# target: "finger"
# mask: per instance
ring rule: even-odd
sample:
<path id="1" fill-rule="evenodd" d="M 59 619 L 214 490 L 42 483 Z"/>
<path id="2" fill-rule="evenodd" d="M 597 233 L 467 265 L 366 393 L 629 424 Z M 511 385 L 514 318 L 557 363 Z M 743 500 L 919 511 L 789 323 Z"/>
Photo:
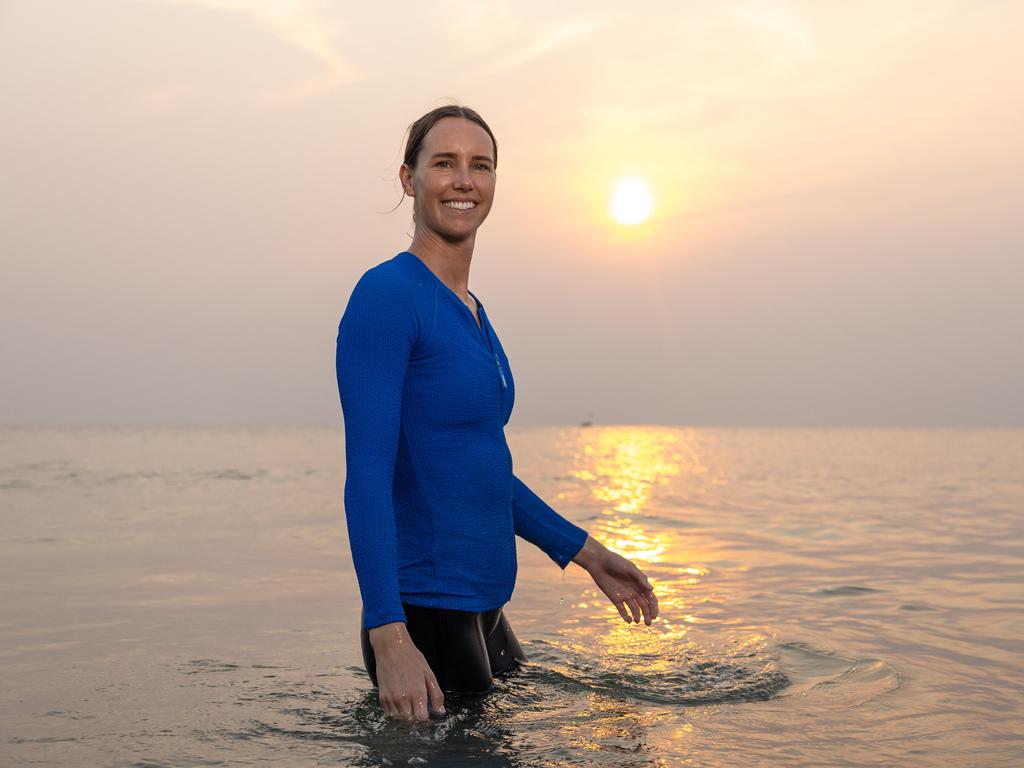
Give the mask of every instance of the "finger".
<path id="1" fill-rule="evenodd" d="M 426 678 L 427 690 L 430 701 L 430 705 L 437 714 L 441 715 L 445 715 L 444 700 L 444 695 L 439 686 L 432 672 L 428 672 Z"/>
<path id="2" fill-rule="evenodd" d="M 637 600 L 643 614 L 644 621 L 647 626 L 650 626 L 653 620 L 653 609 L 651 601 L 645 593 L 641 593 L 638 597 Z"/>
<path id="3" fill-rule="evenodd" d="M 425 721 L 429 719 L 427 704 L 427 690 L 424 682 L 422 689 L 415 694 L 413 702 L 413 714 L 416 721 Z"/>
<path id="4" fill-rule="evenodd" d="M 643 593 L 647 601 L 651 608 L 652 614 L 652 619 L 657 617 L 658 611 L 658 600 L 653 588 L 645 589 Z"/>
<path id="5" fill-rule="evenodd" d="M 653 587 L 644 574 L 637 569 L 634 578 L 641 587 L 641 592 L 644 597 L 651 608 L 651 619 L 656 618 L 659 612 L 658 600 Z"/>
<path id="6" fill-rule="evenodd" d="M 650 608 L 644 593 L 640 593 L 635 596 L 635 601 L 637 605 L 642 619 L 646 625 L 650 626 L 650 621 L 649 614 Z"/>
<path id="7" fill-rule="evenodd" d="M 414 718 L 413 705 L 411 698 L 407 693 L 401 693 L 398 703 L 399 715 L 406 720 L 411 720 Z"/>
<path id="8" fill-rule="evenodd" d="M 390 697 L 387 697 L 381 694 L 380 699 L 381 707 L 385 715 L 389 717 L 394 717 L 394 708 L 391 701 Z"/>
<path id="9" fill-rule="evenodd" d="M 629 618 L 624 602 L 620 600 L 621 601 L 613 603 L 617 609 L 622 619 L 628 623 L 630 619 Z"/>
<path id="10" fill-rule="evenodd" d="M 656 593 L 652 592 L 648 594 L 648 602 L 650 603 L 652 610 L 652 615 L 651 613 L 652 620 L 656 619 L 660 613 L 660 609 Z"/>
<path id="11" fill-rule="evenodd" d="M 628 605 L 632 615 L 632 621 L 635 623 L 639 623 L 641 614 L 641 612 L 638 606 L 635 598 L 629 598 L 626 602 L 627 606 Z"/>

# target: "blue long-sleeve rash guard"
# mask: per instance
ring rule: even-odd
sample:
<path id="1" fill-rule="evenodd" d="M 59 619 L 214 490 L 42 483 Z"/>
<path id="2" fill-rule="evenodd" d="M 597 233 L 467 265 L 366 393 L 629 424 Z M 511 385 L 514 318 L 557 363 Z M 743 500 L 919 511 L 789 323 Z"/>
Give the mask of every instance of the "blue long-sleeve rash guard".
<path id="1" fill-rule="evenodd" d="M 514 406 L 514 382 L 509 362 L 479 298 L 475 297 L 482 326 L 478 326 L 471 310 L 415 254 L 405 251 L 365 272 L 355 286 L 341 320 L 337 340 L 336 369 L 345 428 L 347 470 L 344 499 L 351 551 L 363 602 L 365 628 L 406 620 L 401 601 L 414 605 L 482 612 L 504 605 L 512 596 L 517 569 L 515 534 L 538 546 L 563 569 L 584 545 L 588 533 L 560 516 L 515 476 L 504 430 Z"/>

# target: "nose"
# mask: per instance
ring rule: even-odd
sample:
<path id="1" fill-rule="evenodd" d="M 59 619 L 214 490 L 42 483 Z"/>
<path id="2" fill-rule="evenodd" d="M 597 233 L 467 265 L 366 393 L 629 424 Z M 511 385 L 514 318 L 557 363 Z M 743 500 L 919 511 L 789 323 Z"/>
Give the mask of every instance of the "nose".
<path id="1" fill-rule="evenodd" d="M 453 184 L 457 189 L 467 190 L 473 187 L 472 180 L 468 168 L 459 168 L 456 173 Z"/>

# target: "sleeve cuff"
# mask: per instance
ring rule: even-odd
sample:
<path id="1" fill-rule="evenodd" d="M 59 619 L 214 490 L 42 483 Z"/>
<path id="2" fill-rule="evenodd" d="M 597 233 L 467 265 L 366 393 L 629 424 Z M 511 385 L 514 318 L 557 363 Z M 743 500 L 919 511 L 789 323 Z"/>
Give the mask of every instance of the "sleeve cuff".
<path id="1" fill-rule="evenodd" d="M 403 609 L 384 611 L 367 611 L 364 604 L 362 620 L 362 627 L 367 630 L 372 629 L 376 627 L 395 622 L 401 622 L 405 623 L 407 619 Z"/>

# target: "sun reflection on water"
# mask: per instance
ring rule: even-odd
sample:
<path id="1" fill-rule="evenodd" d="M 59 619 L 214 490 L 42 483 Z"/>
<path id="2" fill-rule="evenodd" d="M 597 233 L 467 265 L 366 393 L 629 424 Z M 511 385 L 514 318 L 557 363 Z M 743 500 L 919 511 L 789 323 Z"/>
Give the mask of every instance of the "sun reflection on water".
<path id="1" fill-rule="evenodd" d="M 607 427 L 588 433 L 595 439 L 587 442 L 575 456 L 575 466 L 571 474 L 578 479 L 593 483 L 591 490 L 594 499 L 605 503 L 609 511 L 629 516 L 642 510 L 651 498 L 653 486 L 666 482 L 683 472 L 704 474 L 708 471 L 699 460 L 694 442 L 685 440 L 683 431 L 653 427 L 640 429 L 617 427 Z"/>
<path id="2" fill-rule="evenodd" d="M 572 618 L 565 619 L 560 641 L 551 644 L 554 671 L 611 700 L 639 700 L 651 704 L 762 700 L 789 683 L 771 657 L 769 638 L 735 631 L 736 618 L 727 616 L 728 586 L 714 570 L 722 558 L 708 532 L 686 519 L 693 507 L 679 491 L 699 493 L 708 483 L 723 484 L 721 477 L 712 477 L 702 458 L 703 448 L 693 431 L 658 427 L 585 429 L 574 434 L 569 472 L 582 496 L 578 503 L 586 508 L 589 533 L 613 550 L 635 562 L 652 583 L 659 602 L 659 617 L 651 627 L 621 621 L 617 610 L 595 585 L 586 586 Z M 640 723 L 624 724 L 611 710 L 603 717 L 595 704 L 575 722 L 575 746 L 587 750 L 592 743 L 606 743 L 612 733 L 626 733 L 630 749 L 645 749 L 649 729 Z M 706 508 L 698 511 L 706 522 Z"/>
<path id="3" fill-rule="evenodd" d="M 597 502 L 598 514 L 591 526 L 591 533 L 608 547 L 640 565 L 654 586 L 665 618 L 671 615 L 672 620 L 663 623 L 672 632 L 672 622 L 683 628 L 700 620 L 688 612 L 683 590 L 696 586 L 708 572 L 707 568 L 687 564 L 694 554 L 687 551 L 685 539 L 679 528 L 656 519 L 661 511 L 657 506 L 658 486 L 672 486 L 679 476 L 707 474 L 708 470 L 701 458 L 696 435 L 685 430 L 654 427 L 606 427 L 580 434 L 583 441 L 574 452 L 570 475 L 586 484 L 591 500 Z M 604 613 L 616 611 L 595 591 L 591 605 Z"/>

